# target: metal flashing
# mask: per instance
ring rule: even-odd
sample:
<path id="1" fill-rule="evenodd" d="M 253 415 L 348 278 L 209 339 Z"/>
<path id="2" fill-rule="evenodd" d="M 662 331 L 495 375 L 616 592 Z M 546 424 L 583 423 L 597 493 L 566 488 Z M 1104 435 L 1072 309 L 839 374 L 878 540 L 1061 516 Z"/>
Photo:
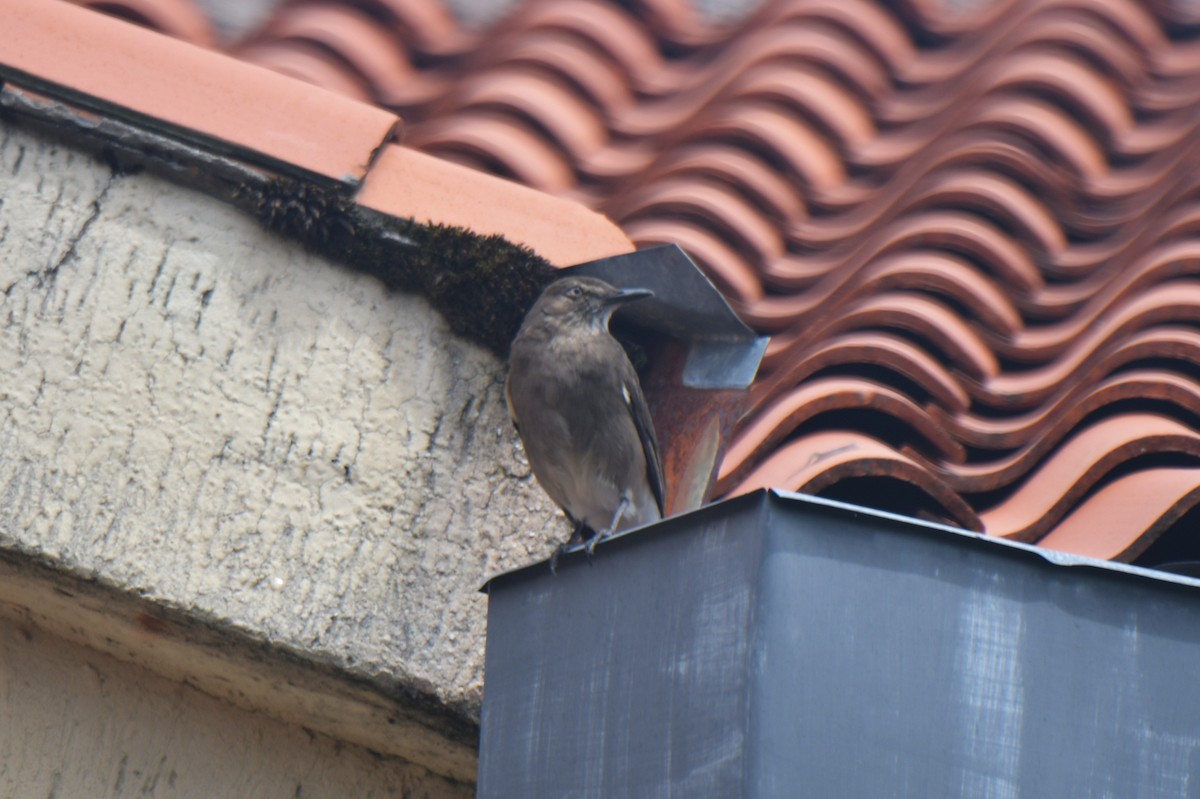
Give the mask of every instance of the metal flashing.
<path id="1" fill-rule="evenodd" d="M 669 244 L 604 258 L 572 266 L 562 271 L 600 278 L 620 288 L 647 288 L 656 296 L 621 310 L 621 317 L 639 326 L 665 333 L 686 343 L 688 351 L 682 374 L 684 385 L 690 388 L 718 389 L 745 388 L 753 382 L 770 338 L 757 335 L 738 317 L 722 294 L 678 245 Z"/>
<path id="2" fill-rule="evenodd" d="M 1019 796 L 1182 795 L 1200 759 L 1200 692 L 1191 676 L 1200 653 L 1200 580 L 1046 550 L 833 501 L 774 491 L 759 491 L 615 537 L 599 546 L 590 564 L 580 555 L 563 557 L 556 576 L 539 564 L 491 580 L 479 797 L 596 795 L 792 797 L 801 784 L 806 795 L 918 797 L 983 794 L 987 785 Z"/>

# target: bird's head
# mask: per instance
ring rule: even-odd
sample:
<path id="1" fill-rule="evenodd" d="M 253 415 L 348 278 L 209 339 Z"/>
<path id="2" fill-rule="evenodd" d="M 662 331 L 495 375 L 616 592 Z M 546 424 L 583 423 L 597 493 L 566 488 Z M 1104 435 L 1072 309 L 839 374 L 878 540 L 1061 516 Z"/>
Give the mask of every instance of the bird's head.
<path id="1" fill-rule="evenodd" d="M 641 299 L 653 296 L 653 292 L 645 289 L 619 289 L 600 279 L 588 277 L 569 277 L 552 282 L 543 292 L 530 312 L 531 316 L 592 327 L 606 328 L 612 313 L 620 306 Z"/>

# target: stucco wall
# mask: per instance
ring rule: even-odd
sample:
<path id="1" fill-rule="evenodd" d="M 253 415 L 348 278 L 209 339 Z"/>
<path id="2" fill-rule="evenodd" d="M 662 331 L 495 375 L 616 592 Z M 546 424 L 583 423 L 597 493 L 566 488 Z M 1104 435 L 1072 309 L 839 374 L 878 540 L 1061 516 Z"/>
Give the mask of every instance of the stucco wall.
<path id="1" fill-rule="evenodd" d="M 0 796 L 117 799 L 140 797 L 179 799 L 226 797 L 241 799 L 327 799 L 400 797 L 448 799 L 473 795 L 472 786 L 452 783 L 398 759 L 386 757 L 243 710 L 80 645 L 69 643 L 34 626 L 0 619 L 0 684 L 4 721 L 0 726 Z"/>
<path id="2" fill-rule="evenodd" d="M 486 599 L 476 591 L 487 575 L 547 554 L 565 525 L 533 481 L 503 407 L 501 362 L 454 335 L 420 297 L 386 293 L 375 280 L 338 267 L 260 229 L 254 221 L 218 201 L 144 174 L 114 176 L 106 165 L 20 129 L 0 124 L 0 470 L 0 546 L 45 557 L 62 569 L 97 575 L 127 590 L 342 668 L 373 683 L 434 697 L 469 718 L 481 698 Z"/>

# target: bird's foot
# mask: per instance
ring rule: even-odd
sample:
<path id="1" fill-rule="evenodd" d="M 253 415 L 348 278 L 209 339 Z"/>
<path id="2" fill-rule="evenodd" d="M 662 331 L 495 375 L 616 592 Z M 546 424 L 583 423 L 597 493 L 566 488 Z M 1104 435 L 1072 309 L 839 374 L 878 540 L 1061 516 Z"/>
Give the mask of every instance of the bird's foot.
<path id="1" fill-rule="evenodd" d="M 607 538 L 610 534 L 608 531 L 597 531 L 587 543 L 585 546 L 585 551 L 590 565 L 597 544 L 599 543 L 601 539 Z"/>
<path id="2" fill-rule="evenodd" d="M 583 541 L 584 536 L 588 528 L 581 522 L 571 519 L 574 526 L 572 534 L 567 540 L 559 544 L 551 555 L 549 566 L 552 574 L 556 574 L 557 564 L 560 556 L 569 551 L 579 548 Z"/>

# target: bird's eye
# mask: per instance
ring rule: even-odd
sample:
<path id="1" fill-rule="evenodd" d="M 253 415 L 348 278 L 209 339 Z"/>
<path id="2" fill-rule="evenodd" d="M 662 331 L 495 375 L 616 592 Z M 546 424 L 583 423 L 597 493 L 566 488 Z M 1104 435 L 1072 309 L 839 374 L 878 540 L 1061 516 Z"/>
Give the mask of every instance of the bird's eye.
<path id="1" fill-rule="evenodd" d="M 582 295 L 582 291 L 581 287 L 577 286 L 573 286 L 566 291 L 565 294 L 568 298 L 574 299 L 578 299 Z"/>

